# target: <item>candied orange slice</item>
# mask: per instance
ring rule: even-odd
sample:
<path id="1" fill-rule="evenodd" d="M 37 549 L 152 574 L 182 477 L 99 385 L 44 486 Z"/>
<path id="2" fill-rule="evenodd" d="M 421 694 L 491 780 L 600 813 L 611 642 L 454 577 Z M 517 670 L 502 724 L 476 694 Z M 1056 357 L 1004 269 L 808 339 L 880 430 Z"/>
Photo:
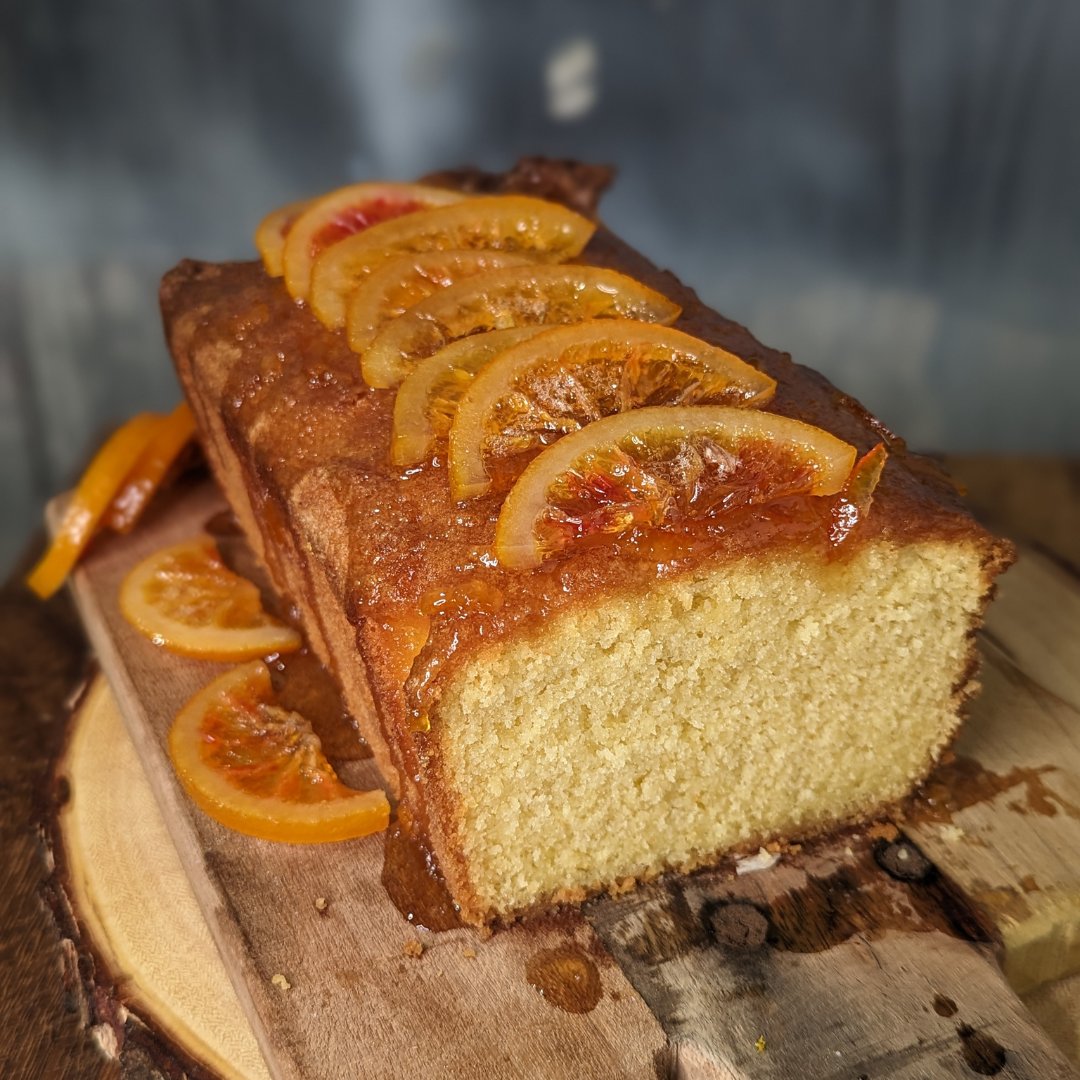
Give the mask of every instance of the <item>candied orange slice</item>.
<path id="1" fill-rule="evenodd" d="M 856 449 L 820 428 L 780 415 L 741 408 L 706 406 L 648 407 L 606 417 L 580 429 L 539 453 L 519 478 L 503 503 L 496 531 L 495 552 L 501 564 L 528 569 L 571 544 L 620 534 L 634 527 L 652 528 L 684 520 L 719 516 L 742 507 L 793 495 L 832 495 L 841 489 L 855 463 Z"/>
<path id="2" fill-rule="evenodd" d="M 348 295 L 388 260 L 409 252 L 418 252 L 481 249 L 530 253 L 549 262 L 560 262 L 578 256 L 596 228 L 593 222 L 559 204 L 527 196 L 476 196 L 452 206 L 445 206 L 381 224 L 328 248 L 317 258 L 311 276 L 310 303 L 317 317 L 331 330 L 344 326 Z"/>
<path id="3" fill-rule="evenodd" d="M 178 778 L 196 804 L 218 822 L 241 833 L 269 840 L 294 843 L 319 843 L 357 838 L 386 829 L 390 804 L 382 791 L 357 791 L 343 784 L 325 757 L 309 722 L 301 715 L 274 705 L 269 669 L 259 660 L 232 669 L 195 694 L 176 716 L 169 734 L 169 753 Z"/>
<path id="4" fill-rule="evenodd" d="M 257 587 L 225 566 L 212 540 L 203 537 L 155 552 L 132 569 L 121 586 L 119 601 L 122 613 L 130 623 L 153 642 L 181 655 L 224 661 L 236 661 L 296 650 L 303 643 L 297 631 L 265 612 Z"/>
<path id="5" fill-rule="evenodd" d="M 57 592 L 87 546 L 116 494 L 154 436 L 162 417 L 152 413 L 141 413 L 130 419 L 113 433 L 93 459 L 80 480 L 68 504 L 56 534 L 45 554 L 28 576 L 27 585 L 43 600 Z"/>
<path id="6" fill-rule="evenodd" d="M 382 326 L 429 296 L 468 277 L 488 271 L 536 262 L 534 257 L 524 252 L 478 250 L 474 251 L 437 251 L 404 255 L 393 259 L 371 274 L 348 298 L 346 325 L 350 348 L 362 353 Z"/>
<path id="7" fill-rule="evenodd" d="M 665 296 L 630 277 L 610 269 L 578 265 L 540 265 L 509 268 L 473 276 L 422 301 L 379 332 L 361 358 L 362 375 L 369 385 L 379 388 L 395 387 L 419 362 L 455 340 L 477 332 L 518 326 L 575 323 L 597 318 L 635 319 L 648 322 L 673 323 L 682 309 Z"/>
<path id="8" fill-rule="evenodd" d="M 194 415 L 186 402 L 182 402 L 169 415 L 157 421 L 153 436 L 110 505 L 106 525 L 115 531 L 128 534 L 139 520 L 169 469 L 197 432 Z"/>
<path id="9" fill-rule="evenodd" d="M 705 404 L 760 407 L 774 396 L 776 381 L 728 351 L 669 327 L 619 319 L 604 319 L 555 328 L 505 351 L 480 370 L 460 400 L 449 435 L 449 477 L 455 500 L 482 496 L 489 488 L 488 460 L 504 460 L 544 445 L 599 418 L 643 406 Z"/>
<path id="10" fill-rule="evenodd" d="M 391 183 L 361 183 L 341 188 L 313 200 L 287 228 L 282 255 L 282 264 L 286 287 L 292 297 L 307 300 L 314 261 L 326 249 L 353 235 L 396 218 L 433 207 L 444 206 L 460 201 L 465 197 L 459 192 L 417 184 Z"/>
<path id="11" fill-rule="evenodd" d="M 299 200 L 280 207 L 264 217 L 257 227 L 255 234 L 255 244 L 268 274 L 272 277 L 281 277 L 284 271 L 284 251 L 286 235 L 295 221 L 310 204 L 311 200 Z"/>
<path id="12" fill-rule="evenodd" d="M 398 465 L 411 465 L 429 459 L 438 440 L 447 437 L 459 401 L 477 372 L 508 348 L 537 335 L 550 332 L 550 328 L 543 326 L 527 326 L 473 334 L 455 341 L 419 363 L 400 385 L 396 394 L 391 439 L 391 460 Z"/>

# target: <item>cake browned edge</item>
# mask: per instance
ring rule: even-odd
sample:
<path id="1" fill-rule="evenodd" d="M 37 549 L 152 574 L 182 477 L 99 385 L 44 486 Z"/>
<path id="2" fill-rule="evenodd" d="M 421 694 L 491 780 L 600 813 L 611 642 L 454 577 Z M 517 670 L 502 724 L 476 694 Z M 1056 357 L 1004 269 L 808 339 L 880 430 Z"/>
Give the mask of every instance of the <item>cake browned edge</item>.
<path id="1" fill-rule="evenodd" d="M 378 668 L 384 660 L 365 645 L 356 614 L 345 610 L 346 583 L 337 580 L 304 533 L 270 475 L 251 454 L 241 432 L 228 423 L 226 406 L 217 388 L 205 386 L 193 366 L 189 342 L 176 332 L 186 282 L 215 274 L 218 266 L 185 261 L 164 277 L 161 299 L 169 343 L 183 387 L 195 413 L 210 467 L 255 552 L 280 594 L 292 605 L 316 654 L 334 677 L 393 795 L 407 798 L 423 825 L 426 836 L 464 920 L 477 924 L 516 918 L 526 911 L 498 912 L 487 910 L 469 883 L 469 872 L 456 837 L 458 819 L 450 786 L 443 775 L 436 723 L 431 734 L 407 732 L 387 721 L 372 687 L 380 682 Z M 588 213 L 611 178 L 609 170 L 575 163 L 525 159 L 506 174 L 489 174 L 467 169 L 424 178 L 470 191 L 523 191 L 565 203 Z M 975 636 L 995 590 L 994 580 L 1016 558 L 1012 544 L 988 533 L 969 515 L 965 539 L 979 547 L 984 596 L 970 628 L 967 661 L 952 690 L 958 719 L 954 738 L 978 689 L 979 656 Z M 854 399 L 835 390 L 823 377 L 800 367 L 832 392 L 836 403 L 877 434 L 912 474 L 946 501 L 955 502 L 956 489 L 937 463 L 909 452 L 904 442 Z M 662 868 L 684 873 L 772 841 L 796 838 L 764 834 L 750 839 L 736 851 L 726 849 L 692 862 Z M 887 801 L 870 812 L 819 823 L 800 838 L 890 815 L 897 805 Z M 598 881 L 591 886 L 559 890 L 526 909 L 579 901 L 618 884 Z M 415 782 L 416 740 L 424 744 L 426 778 L 423 787 Z M 652 278 L 663 277 L 684 294 L 694 295 L 671 274 L 653 269 Z M 743 327 L 728 323 L 754 348 L 768 352 Z M 914 788 L 936 764 L 931 760 Z"/>

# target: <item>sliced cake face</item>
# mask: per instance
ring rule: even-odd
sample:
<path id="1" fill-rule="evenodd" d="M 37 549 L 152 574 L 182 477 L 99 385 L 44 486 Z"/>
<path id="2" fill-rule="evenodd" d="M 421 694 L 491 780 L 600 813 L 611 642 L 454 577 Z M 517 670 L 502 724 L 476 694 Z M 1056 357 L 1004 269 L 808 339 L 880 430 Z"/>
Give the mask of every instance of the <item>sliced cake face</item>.
<path id="1" fill-rule="evenodd" d="M 534 635 L 481 653 L 452 680 L 432 720 L 439 771 L 453 821 L 450 874 L 462 873 L 473 917 L 517 909 L 622 879 L 700 865 L 726 850 L 751 850 L 770 838 L 800 836 L 902 798 L 951 738 L 967 686 L 957 682 L 971 659 L 973 626 L 987 586 L 977 546 L 927 542 L 897 548 L 884 542 L 865 546 L 847 563 L 788 553 L 743 560 L 563 615 Z"/>

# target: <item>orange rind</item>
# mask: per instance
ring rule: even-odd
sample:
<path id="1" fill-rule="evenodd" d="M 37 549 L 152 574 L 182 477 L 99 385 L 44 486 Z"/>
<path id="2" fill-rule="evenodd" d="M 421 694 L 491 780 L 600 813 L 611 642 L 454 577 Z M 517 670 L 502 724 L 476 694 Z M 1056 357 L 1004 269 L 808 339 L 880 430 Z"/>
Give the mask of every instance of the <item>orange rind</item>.
<path id="1" fill-rule="evenodd" d="M 361 370 L 366 382 L 376 388 L 396 387 L 418 362 L 456 340 L 478 332 L 530 325 L 557 325 L 601 318 L 631 319 L 668 324 L 679 316 L 681 308 L 664 295 L 630 277 L 610 269 L 579 265 L 541 265 L 516 267 L 476 275 L 429 297 L 389 324 L 374 339 L 361 357 Z"/>
<path id="2" fill-rule="evenodd" d="M 501 564 L 527 570 L 571 545 L 617 536 L 633 528 L 656 528 L 678 521 L 720 517 L 736 509 L 794 495 L 827 496 L 841 491 L 856 458 L 855 448 L 822 429 L 778 414 L 720 406 L 657 406 L 613 415 L 589 424 L 542 451 L 523 472 L 504 501 L 497 524 L 495 552 Z"/>
<path id="3" fill-rule="evenodd" d="M 560 437 L 604 416 L 652 405 L 716 404 L 741 407 L 765 405 L 775 393 L 776 381 L 724 349 L 667 326 L 617 319 L 604 319 L 555 328 L 504 351 L 479 371 L 461 398 L 449 434 L 449 477 L 455 499 L 482 496 L 490 487 L 488 461 L 503 461 L 552 443 Z"/>

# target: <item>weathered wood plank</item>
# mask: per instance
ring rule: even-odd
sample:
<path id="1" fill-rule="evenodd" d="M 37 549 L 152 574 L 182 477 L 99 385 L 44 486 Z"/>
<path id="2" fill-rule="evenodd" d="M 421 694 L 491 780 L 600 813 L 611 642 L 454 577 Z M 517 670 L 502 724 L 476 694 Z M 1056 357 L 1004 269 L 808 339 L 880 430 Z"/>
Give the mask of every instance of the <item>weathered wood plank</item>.
<path id="1" fill-rule="evenodd" d="M 905 827 L 922 849 L 993 915 L 1005 945 L 1005 970 L 1011 984 L 1021 992 L 1080 969 L 1080 668 L 1080 583 L 1068 569 L 1026 550 L 1004 577 L 984 631 L 984 689 L 956 746 L 957 754 L 985 770 L 971 785 L 948 768 L 940 779 L 953 787 L 957 809 L 938 821 L 914 821 Z"/>
<path id="2" fill-rule="evenodd" d="M 814 1080 L 864 1075 L 878 1078 L 969 1077 L 974 1073 L 1048 1080 L 1076 1075 L 1007 986 L 983 931 L 931 865 L 912 852 L 907 865 L 920 866 L 912 881 L 897 880 L 886 872 L 888 845 L 855 835 L 819 844 L 770 871 L 743 875 L 716 871 L 659 883 L 626 897 L 589 906 L 590 918 L 672 1037 L 677 1075 Z"/>

